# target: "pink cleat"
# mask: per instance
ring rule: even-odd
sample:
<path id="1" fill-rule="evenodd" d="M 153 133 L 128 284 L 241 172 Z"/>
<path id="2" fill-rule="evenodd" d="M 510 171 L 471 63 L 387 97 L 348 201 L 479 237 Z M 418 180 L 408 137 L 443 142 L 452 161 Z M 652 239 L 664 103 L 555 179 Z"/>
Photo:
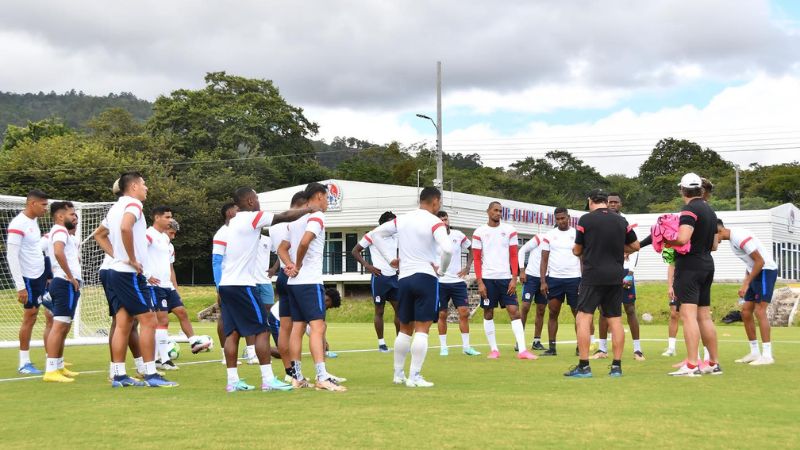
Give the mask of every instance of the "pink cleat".
<path id="1" fill-rule="evenodd" d="M 488 354 L 487 358 L 490 359 L 499 359 L 500 355 L 500 352 L 497 350 L 493 350 Z"/>
<path id="2" fill-rule="evenodd" d="M 526 349 L 526 350 L 522 351 L 517 354 L 517 359 L 526 360 L 534 360 L 538 359 L 538 356 Z"/>

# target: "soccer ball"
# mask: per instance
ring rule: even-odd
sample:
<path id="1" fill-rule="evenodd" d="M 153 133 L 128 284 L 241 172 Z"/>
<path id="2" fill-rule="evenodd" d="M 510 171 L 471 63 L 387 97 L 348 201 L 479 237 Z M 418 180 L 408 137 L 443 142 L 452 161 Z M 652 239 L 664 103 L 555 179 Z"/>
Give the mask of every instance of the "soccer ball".
<path id="1" fill-rule="evenodd" d="M 207 335 L 200 335 L 192 342 L 190 342 L 190 346 L 193 347 L 198 344 L 203 344 L 201 345 L 209 344 L 203 351 L 208 352 L 213 348 L 213 341 L 211 337 Z"/>
<path id="2" fill-rule="evenodd" d="M 652 322 L 653 318 L 653 316 L 649 313 L 643 313 L 642 315 L 642 319 L 643 321 L 648 323 Z"/>
<path id="3" fill-rule="evenodd" d="M 171 360 L 178 360 L 180 356 L 180 347 L 178 343 L 173 340 L 170 340 L 169 345 L 168 351 L 168 355 Z"/>

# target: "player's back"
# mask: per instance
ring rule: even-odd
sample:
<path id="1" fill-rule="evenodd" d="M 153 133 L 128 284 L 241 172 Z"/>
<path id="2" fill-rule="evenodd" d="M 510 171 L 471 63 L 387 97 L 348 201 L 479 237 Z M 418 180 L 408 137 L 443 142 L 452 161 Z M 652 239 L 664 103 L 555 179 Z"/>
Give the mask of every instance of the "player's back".
<path id="1" fill-rule="evenodd" d="M 396 224 L 399 250 L 400 271 L 399 275 L 401 279 L 416 273 L 423 273 L 436 276 L 433 265 L 438 263 L 438 246 L 432 233 L 438 228 L 446 225 L 440 219 L 424 209 L 417 209 L 394 219 Z"/>
<path id="2" fill-rule="evenodd" d="M 262 211 L 240 211 L 229 221 L 226 238 L 225 256 L 220 285 L 237 286 L 255 286 L 254 272 L 256 264 L 256 255 L 258 248 L 258 244 L 261 233 L 261 228 L 257 226 L 263 214 L 269 214 Z"/>
<path id="3" fill-rule="evenodd" d="M 114 261 L 110 268 L 113 270 L 121 272 L 134 272 L 137 270 L 127 262 L 132 258 L 129 257 L 122 241 L 122 236 L 121 227 L 124 216 L 128 213 L 133 215 L 136 219 L 132 229 L 133 234 L 135 259 L 141 264 L 146 265 L 148 255 L 146 237 L 146 221 L 142 212 L 142 204 L 139 200 L 129 196 L 123 196 L 111 207 L 106 217 L 109 233 L 109 238 L 113 251 Z"/>
<path id="4" fill-rule="evenodd" d="M 297 261 L 297 251 L 303 237 L 306 232 L 312 232 L 316 235 L 310 242 L 303 260 L 301 269 L 297 276 L 293 277 L 288 280 L 288 285 L 309 284 L 322 284 L 323 254 L 324 254 L 325 238 L 324 223 L 325 217 L 323 213 L 318 211 L 310 214 L 306 214 L 295 221 L 290 223 L 288 227 L 288 240 L 290 243 L 290 248 L 289 252 L 292 260 L 296 265 L 302 262 Z"/>

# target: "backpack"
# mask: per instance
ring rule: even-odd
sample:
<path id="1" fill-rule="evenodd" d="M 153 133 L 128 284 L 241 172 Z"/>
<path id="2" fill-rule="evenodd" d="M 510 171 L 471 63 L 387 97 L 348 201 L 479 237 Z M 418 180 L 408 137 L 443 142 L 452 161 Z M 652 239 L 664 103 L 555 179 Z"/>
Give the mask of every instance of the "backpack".
<path id="1" fill-rule="evenodd" d="M 664 248 L 673 248 L 677 253 L 684 254 L 688 253 L 692 247 L 690 241 L 683 245 L 674 247 L 666 243 L 665 240 L 673 240 L 677 237 L 679 228 L 679 215 L 675 214 L 663 214 L 658 218 L 656 222 L 651 228 L 651 234 L 653 249 L 660 254 Z"/>

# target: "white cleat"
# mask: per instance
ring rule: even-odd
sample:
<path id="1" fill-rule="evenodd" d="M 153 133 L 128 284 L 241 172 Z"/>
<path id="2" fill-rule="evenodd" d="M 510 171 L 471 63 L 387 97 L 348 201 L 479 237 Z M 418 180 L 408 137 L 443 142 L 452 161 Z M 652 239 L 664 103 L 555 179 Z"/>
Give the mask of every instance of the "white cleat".
<path id="1" fill-rule="evenodd" d="M 393 384 L 398 385 L 402 385 L 406 383 L 406 379 L 404 374 L 399 374 L 401 375 L 395 375 L 393 378 Z"/>
<path id="2" fill-rule="evenodd" d="M 760 355 L 758 354 L 749 353 L 749 354 L 739 359 L 735 360 L 736 363 L 744 363 L 748 364 L 760 359 Z"/>
<path id="3" fill-rule="evenodd" d="M 670 349 L 668 348 L 663 352 L 661 356 L 666 357 L 672 357 L 676 356 L 676 350 L 674 349 Z"/>
<path id="4" fill-rule="evenodd" d="M 698 377 L 702 376 L 700 369 L 697 367 L 693 369 L 689 368 L 685 363 L 676 371 L 668 373 L 668 375 L 673 376 L 694 377 Z"/>
<path id="5" fill-rule="evenodd" d="M 259 361 L 257 356 L 253 356 L 247 360 L 247 364 L 250 365 L 260 365 Z"/>
<path id="6" fill-rule="evenodd" d="M 426 381 L 421 375 L 419 375 L 413 378 L 409 378 L 405 380 L 405 385 L 412 388 L 415 387 L 429 388 L 434 386 L 434 383 Z"/>
<path id="7" fill-rule="evenodd" d="M 749 365 L 753 366 L 770 365 L 774 364 L 774 358 L 770 357 L 766 357 L 762 355 L 757 359 L 749 363 Z"/>
<path id="8" fill-rule="evenodd" d="M 338 377 L 330 373 L 328 373 L 328 378 L 334 381 L 335 383 L 339 384 L 343 383 L 347 381 L 347 378 L 342 377 Z"/>

